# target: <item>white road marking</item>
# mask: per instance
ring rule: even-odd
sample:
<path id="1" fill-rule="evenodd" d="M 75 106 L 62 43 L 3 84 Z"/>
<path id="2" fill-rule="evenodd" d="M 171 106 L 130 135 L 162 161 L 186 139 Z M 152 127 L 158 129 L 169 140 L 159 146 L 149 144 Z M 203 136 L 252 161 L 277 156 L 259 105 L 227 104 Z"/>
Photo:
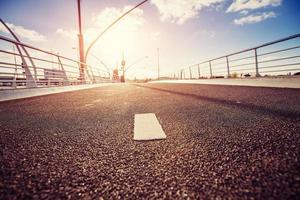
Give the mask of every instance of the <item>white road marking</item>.
<path id="1" fill-rule="evenodd" d="M 82 107 L 89 107 L 95 105 L 93 104 L 86 104 Z"/>
<path id="2" fill-rule="evenodd" d="M 103 102 L 103 99 L 96 99 L 98 100 L 94 100 L 93 103 L 96 103 Z"/>
<path id="3" fill-rule="evenodd" d="M 166 135 L 163 130 L 154 113 L 146 113 L 144 114 L 137 114 L 135 115 L 134 128 L 134 140 L 146 140 L 165 139 L 166 137 Z"/>

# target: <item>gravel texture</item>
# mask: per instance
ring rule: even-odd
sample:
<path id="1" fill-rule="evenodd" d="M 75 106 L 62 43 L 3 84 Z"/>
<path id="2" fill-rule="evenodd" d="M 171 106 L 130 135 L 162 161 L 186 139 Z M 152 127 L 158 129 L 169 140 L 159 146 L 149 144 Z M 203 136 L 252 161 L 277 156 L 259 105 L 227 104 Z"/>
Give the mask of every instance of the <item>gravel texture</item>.
<path id="1" fill-rule="evenodd" d="M 0 103 L 0 199 L 171 199 L 296 199 L 300 192 L 300 89 L 284 89 L 183 84 L 165 84 L 153 83 L 134 85 L 128 84 L 104 87 L 12 101 Z M 139 142 L 133 140 L 134 113 L 155 113 L 167 136 L 166 140 Z"/>

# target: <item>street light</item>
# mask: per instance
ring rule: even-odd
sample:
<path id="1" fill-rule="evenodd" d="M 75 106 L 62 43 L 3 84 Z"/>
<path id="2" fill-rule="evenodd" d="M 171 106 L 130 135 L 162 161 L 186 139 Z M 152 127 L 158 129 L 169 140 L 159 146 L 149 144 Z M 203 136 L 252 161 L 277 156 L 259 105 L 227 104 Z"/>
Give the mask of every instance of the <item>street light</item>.
<path id="1" fill-rule="evenodd" d="M 122 53 L 122 59 L 121 63 L 123 72 L 123 75 L 121 77 L 121 82 L 125 82 L 125 65 L 126 63 L 124 57 L 124 50 Z"/>
<path id="2" fill-rule="evenodd" d="M 80 64 L 80 70 L 79 68 L 80 76 L 80 80 L 85 81 L 85 77 L 84 72 L 85 67 L 84 62 L 85 64 L 84 51 L 84 44 L 82 32 L 81 14 L 81 8 L 80 1 L 82 0 L 77 0 L 78 10 L 78 18 L 79 32 L 78 36 L 79 44 L 79 48 Z"/>
<path id="3" fill-rule="evenodd" d="M 158 81 L 160 78 L 160 64 L 159 61 L 160 63 L 159 56 L 159 48 L 157 48 L 157 60 L 158 74 Z"/>

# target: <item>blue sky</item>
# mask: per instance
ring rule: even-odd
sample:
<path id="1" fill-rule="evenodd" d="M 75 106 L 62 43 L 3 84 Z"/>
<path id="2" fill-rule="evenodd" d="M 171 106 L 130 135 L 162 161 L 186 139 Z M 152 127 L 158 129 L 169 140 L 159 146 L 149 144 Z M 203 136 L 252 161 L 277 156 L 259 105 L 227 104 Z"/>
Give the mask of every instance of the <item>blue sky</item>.
<path id="1" fill-rule="evenodd" d="M 156 48 L 160 47 L 162 73 L 167 73 L 188 65 L 239 50 L 250 47 L 294 34 L 300 33 L 300 1 L 293 0 L 171 0 L 153 0 L 143 6 L 114 28 L 98 41 L 92 52 L 94 54 L 110 66 L 114 67 L 120 63 L 122 52 L 124 50 L 128 64 L 147 55 L 149 58 L 142 61 L 132 70 L 132 74 L 139 76 L 146 74 L 150 76 L 155 76 L 156 62 Z M 0 17 L 9 24 L 19 34 L 22 41 L 42 48 L 51 50 L 70 57 L 76 58 L 77 54 L 73 47 L 77 47 L 77 9 L 75 0 L 0 0 Z M 96 35 L 111 21 L 131 6 L 140 2 L 135 0 L 82 0 L 83 23 L 85 31 L 85 42 L 87 46 Z M 95 59 L 91 58 L 87 61 L 91 64 L 97 64 Z M 7 35 L 2 27 L 0 35 Z"/>

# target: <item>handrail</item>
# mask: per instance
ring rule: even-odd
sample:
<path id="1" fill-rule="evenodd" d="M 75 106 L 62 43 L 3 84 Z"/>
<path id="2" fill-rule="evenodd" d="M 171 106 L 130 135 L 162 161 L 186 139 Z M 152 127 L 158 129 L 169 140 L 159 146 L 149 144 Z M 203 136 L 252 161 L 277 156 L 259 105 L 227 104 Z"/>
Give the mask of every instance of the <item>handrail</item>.
<path id="1" fill-rule="evenodd" d="M 21 43 L 17 41 L 11 39 L 0 35 L 0 40 L 2 40 L 16 44 L 22 46 L 35 50 L 45 53 L 50 55 L 57 56 L 64 59 L 78 63 L 78 64 L 82 62 L 78 61 L 77 61 L 73 59 L 62 56 L 49 51 L 43 50 L 32 46 L 24 43 Z M 81 63 L 84 64 L 86 63 Z"/>
<path id="2" fill-rule="evenodd" d="M 262 44 L 262 45 L 257 46 L 250 48 L 245 49 L 240 51 L 228 54 L 226 54 L 226 55 L 211 59 L 204 61 L 203 62 L 190 65 L 190 66 L 194 66 L 198 64 L 203 64 L 208 62 L 211 61 L 217 60 L 231 56 L 243 53 L 256 49 L 262 48 L 263 47 L 270 46 L 270 45 L 282 42 L 296 38 L 300 37 L 300 32 L 299 34 L 295 34 L 291 36 L 287 37 L 274 41 Z"/>
<path id="3" fill-rule="evenodd" d="M 299 54 L 295 55 L 289 55 L 285 57 L 281 58 L 276 55 L 276 59 L 270 59 L 267 61 L 260 61 L 263 56 L 275 54 L 282 52 L 286 52 L 298 49 L 300 49 L 300 45 L 298 44 L 291 47 L 287 47 L 259 54 L 257 50 L 266 47 L 276 44 L 291 40 L 296 38 L 300 38 L 300 33 L 273 41 L 249 48 L 238 51 L 214 58 L 203 61 L 195 64 L 189 65 L 179 70 L 179 74 L 177 78 L 183 79 L 182 78 L 185 73 L 185 69 L 190 71 L 190 78 L 193 77 L 191 69 L 198 66 L 198 77 L 200 78 L 200 71 L 209 71 L 209 77 L 214 77 L 213 74 L 220 73 L 220 70 L 222 70 L 222 67 L 214 67 L 218 65 L 221 66 L 223 65 L 223 69 L 227 70 L 227 77 L 231 77 L 231 70 L 236 71 L 243 71 L 243 69 L 232 69 L 232 68 L 250 65 L 254 65 L 253 69 L 255 70 L 255 75 L 260 76 L 259 68 L 263 69 L 263 67 L 260 67 L 259 64 L 263 64 L 268 62 L 272 62 L 287 61 L 293 59 L 299 58 Z M 254 51 L 253 55 L 249 56 L 250 55 L 237 58 L 230 60 L 229 57 L 239 55 L 248 52 L 252 52 L 250 51 Z M 292 62 L 289 66 L 288 64 L 274 65 L 275 66 L 283 66 L 281 67 L 295 66 Z M 221 59 L 226 59 L 222 62 L 218 62 L 216 65 L 212 62 Z M 297 71 L 296 68 L 291 69 L 287 67 L 285 71 Z M 232 66 L 232 62 L 236 62 L 237 63 Z M 249 62 L 252 58 L 255 61 Z M 174 75 L 176 78 L 176 71 L 172 76 Z M 204 63 L 208 66 L 203 66 Z M 266 73 L 263 70 L 262 73 Z M 300 67 L 299 70 L 300 72 Z"/>
<path id="4" fill-rule="evenodd" d="M 106 77 L 108 72 L 99 67 L 93 67 L 91 66 L 71 58 L 66 57 L 49 51 L 38 48 L 4 36 L 0 35 L 0 41 L 8 42 L 16 46 L 18 50 L 22 49 L 23 50 L 27 48 L 39 54 L 34 56 L 28 55 L 30 54 L 23 55 L 21 50 L 17 53 L 14 51 L 12 52 L 8 50 L 0 49 L 0 53 L 1 53 L 7 56 L 0 60 L 0 89 L 5 89 L 10 88 L 8 86 L 15 88 L 19 86 L 33 87 L 48 86 L 46 87 L 61 85 L 59 86 L 68 85 L 89 83 L 106 82 L 110 81 L 110 76 Z M 87 70 L 87 79 L 85 82 L 80 78 L 79 65 L 83 63 Z M 35 65 L 29 65 L 26 63 L 27 59 L 36 61 Z M 35 77 L 30 74 L 33 69 L 35 72 Z M 11 56 L 14 56 L 14 62 L 10 61 Z M 19 81 L 20 76 L 25 80 Z M 50 60 L 50 57 L 58 60 Z M 6 76 L 12 77 L 7 79 Z M 49 59 L 45 58 L 49 56 Z"/>
<path id="5" fill-rule="evenodd" d="M 223 58 L 227 57 L 225 56 L 231 56 L 236 55 L 238 54 L 247 52 L 252 50 L 257 49 L 268 46 L 270 46 L 270 45 L 282 42 L 296 38 L 300 37 L 300 32 L 299 34 L 291 35 L 293 36 L 286 37 L 282 39 L 277 40 L 272 42 L 270 42 L 254 47 L 243 50 L 236 52 L 228 54 L 224 56 L 219 57 L 214 59 L 209 60 L 211 61 L 216 60 Z"/>

